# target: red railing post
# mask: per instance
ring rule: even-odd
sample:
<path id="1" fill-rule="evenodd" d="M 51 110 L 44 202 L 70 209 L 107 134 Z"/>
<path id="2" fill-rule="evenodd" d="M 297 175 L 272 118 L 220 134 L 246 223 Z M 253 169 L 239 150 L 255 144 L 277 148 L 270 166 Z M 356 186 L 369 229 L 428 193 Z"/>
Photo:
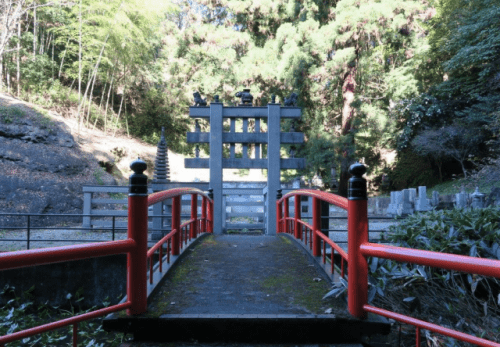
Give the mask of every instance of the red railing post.
<path id="1" fill-rule="evenodd" d="M 207 232 L 209 233 L 213 233 L 213 190 L 214 189 L 210 188 L 208 190 L 208 195 L 210 200 L 208 202 L 208 215 Z"/>
<path id="2" fill-rule="evenodd" d="M 295 195 L 294 200 L 294 226 L 295 230 L 294 231 L 294 235 L 296 239 L 301 239 L 302 235 L 301 234 L 301 225 L 299 221 L 301 217 L 301 210 L 300 212 L 301 204 L 301 196 L 299 195 Z"/>
<path id="3" fill-rule="evenodd" d="M 283 202 L 284 210 L 284 221 L 283 232 L 288 234 L 288 227 L 289 209 L 289 202 L 288 197 L 286 197 Z"/>
<path id="4" fill-rule="evenodd" d="M 190 234 L 191 238 L 196 238 L 197 236 L 197 198 L 198 200 L 197 194 L 192 194 L 191 197 L 191 219 L 194 220 L 190 229 Z"/>
<path id="5" fill-rule="evenodd" d="M 148 168 L 144 161 L 138 159 L 132 162 L 130 168 L 135 172 L 130 176 L 129 183 L 128 212 L 128 238 L 135 240 L 135 249 L 128 254 L 127 275 L 127 298 L 131 302 L 131 306 L 127 311 L 128 315 L 140 314 L 147 311 L 147 247 L 148 225 L 148 197 L 147 176 L 142 173 Z"/>
<path id="6" fill-rule="evenodd" d="M 201 216 L 202 220 L 201 227 L 201 232 L 203 233 L 207 231 L 207 199 L 204 195 L 202 198 L 202 203 Z"/>
<path id="7" fill-rule="evenodd" d="M 321 245 L 320 238 L 315 231 L 321 232 L 321 201 L 318 197 L 313 197 L 313 212 L 312 210 L 313 217 L 313 221 L 312 242 L 312 248 L 313 256 L 317 257 L 321 255 Z"/>
<path id="8" fill-rule="evenodd" d="M 278 188 L 276 198 L 277 198 L 276 205 L 276 233 L 278 233 L 282 232 L 282 226 L 281 228 L 282 222 L 282 205 L 279 201 L 282 197 L 282 190 Z"/>
<path id="9" fill-rule="evenodd" d="M 172 237 L 172 255 L 179 255 L 180 249 L 180 235 L 182 231 L 180 229 L 181 200 L 180 196 L 172 197 L 172 216 L 171 227 L 172 231 L 176 229 L 176 233 Z"/>
<path id="10" fill-rule="evenodd" d="M 349 180 L 348 199 L 348 297 L 348 308 L 351 315 L 358 318 L 366 318 L 366 313 L 362 307 L 367 304 L 368 292 L 368 266 L 366 258 L 361 254 L 360 245 L 368 242 L 367 194 L 366 185 L 366 181 L 362 176 L 366 171 L 366 167 L 358 162 L 350 166 L 349 172 L 354 176 Z"/>

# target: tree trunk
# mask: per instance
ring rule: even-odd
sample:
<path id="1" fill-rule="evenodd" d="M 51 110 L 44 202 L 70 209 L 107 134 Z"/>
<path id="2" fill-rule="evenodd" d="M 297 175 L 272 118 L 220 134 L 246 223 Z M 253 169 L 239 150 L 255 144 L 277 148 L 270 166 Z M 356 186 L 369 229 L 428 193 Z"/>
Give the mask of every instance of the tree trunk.
<path id="1" fill-rule="evenodd" d="M 10 80 L 11 78 L 9 70 L 6 65 L 6 77 L 7 89 L 7 93 L 9 94 L 11 93 L 11 89 Z"/>
<path id="2" fill-rule="evenodd" d="M 93 80 L 91 90 L 89 96 L 89 102 L 87 116 L 87 128 L 89 125 L 90 114 L 91 108 L 91 101 L 92 99 L 95 82 L 97 78 L 97 74 L 100 63 L 109 35 L 106 38 L 104 43 L 101 49 L 100 54 L 96 63 L 94 67 L 93 74 Z"/>
<path id="3" fill-rule="evenodd" d="M 62 70 L 65 57 L 67 50 L 68 49 L 65 49 L 62 57 L 60 66 L 58 76 L 59 79 L 61 76 L 61 74 Z M 69 37 L 65 46 L 66 47 L 68 46 L 69 42 Z"/>
<path id="4" fill-rule="evenodd" d="M 102 110 L 102 104 L 104 97 L 107 84 L 107 79 L 109 78 L 106 78 L 106 81 L 104 86 L 103 87 L 102 93 L 98 109 L 99 110 L 99 114 Z M 98 121 L 99 116 L 96 116 L 93 126 L 93 130 L 94 130 Z"/>
<path id="5" fill-rule="evenodd" d="M 342 136 L 346 137 L 347 142 L 344 142 L 344 148 L 342 148 L 342 157 L 340 165 L 340 174 L 338 194 L 342 196 L 347 196 L 348 190 L 348 182 L 350 175 L 348 171 L 350 166 L 354 163 L 354 137 L 351 133 L 353 120 L 355 115 L 355 111 L 351 105 L 355 97 L 356 84 L 355 77 L 356 67 L 349 67 L 348 71 L 345 75 L 342 89 L 344 102 L 342 112 Z"/>
<path id="6" fill-rule="evenodd" d="M 17 63 L 16 61 L 17 69 L 17 97 L 20 97 L 20 62 L 21 48 L 20 44 L 21 36 L 21 23 L 19 20 L 18 26 L 18 30 L 17 34 L 18 38 L 17 47 Z"/>
<path id="7" fill-rule="evenodd" d="M 91 110 L 93 92 L 95 83 L 97 76 L 98 75 L 94 75 L 93 82 L 92 80 L 92 85 L 89 96 L 87 114 L 87 127 L 89 127 L 90 116 Z"/>
<path id="8" fill-rule="evenodd" d="M 34 9 L 33 17 L 34 15 L 33 24 L 34 22 L 33 33 L 33 60 L 37 59 L 36 58 L 36 37 L 37 33 L 36 29 L 37 25 L 36 10 L 36 6 Z"/>
<path id="9" fill-rule="evenodd" d="M 110 96 L 112 90 L 114 79 L 114 68 L 112 73 L 111 80 L 111 81 L 107 97 L 106 105 L 105 109 L 104 120 L 104 131 L 106 134 L 107 130 L 107 114 L 109 102 Z"/>
<path id="10" fill-rule="evenodd" d="M 442 161 L 440 160 L 436 160 L 436 162 L 438 166 L 439 174 L 440 178 L 440 182 L 443 182 L 442 171 Z"/>
<path id="11" fill-rule="evenodd" d="M 55 62 L 54 59 L 55 55 L 54 52 L 55 40 L 53 37 L 52 46 L 52 80 L 55 80 L 54 67 Z"/>
<path id="12" fill-rule="evenodd" d="M 4 56 L 0 55 L 0 92 L 4 91 L 3 90 L 3 57 Z"/>
<path id="13" fill-rule="evenodd" d="M 464 166 L 464 162 L 463 160 L 459 160 L 460 163 L 464 174 L 464 178 L 467 178 L 467 175 L 466 170 Z"/>
<path id="14" fill-rule="evenodd" d="M 79 5 L 79 52 L 78 56 L 79 64 L 78 88 L 78 116 L 77 114 L 78 120 L 78 140 L 79 140 L 81 121 L 81 83 L 82 63 L 81 59 L 82 51 L 82 0 L 80 0 Z"/>
<path id="15" fill-rule="evenodd" d="M 38 31 L 40 31 L 39 35 L 40 35 L 39 55 L 43 55 L 44 54 L 45 38 L 45 33 L 42 26 L 42 28 Z"/>
<path id="16" fill-rule="evenodd" d="M 122 108 L 123 103 L 124 101 L 125 91 L 124 89 L 122 96 L 120 105 L 118 114 L 116 120 L 114 130 L 113 137 L 115 137 L 118 126 L 120 116 Z"/>

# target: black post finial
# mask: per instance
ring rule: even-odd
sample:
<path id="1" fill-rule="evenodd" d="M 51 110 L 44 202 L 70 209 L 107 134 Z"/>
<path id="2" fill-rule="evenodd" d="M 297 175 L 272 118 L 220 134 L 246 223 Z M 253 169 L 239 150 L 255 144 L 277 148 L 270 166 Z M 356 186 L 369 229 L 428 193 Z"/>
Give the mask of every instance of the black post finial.
<path id="1" fill-rule="evenodd" d="M 129 179 L 129 196 L 147 196 L 148 190 L 147 182 L 148 176 L 142 173 L 147 169 L 147 164 L 139 158 L 130 163 L 130 167 L 134 172 Z"/>
<path id="2" fill-rule="evenodd" d="M 277 195 L 276 196 L 277 200 L 280 200 L 281 199 L 283 195 L 282 194 L 282 189 L 278 189 L 277 191 Z"/>
<path id="3" fill-rule="evenodd" d="M 214 189 L 210 188 L 208 190 L 208 197 L 213 200 L 214 196 L 213 195 L 213 190 Z"/>
<path id="4" fill-rule="evenodd" d="M 366 167 L 358 162 L 350 166 L 349 173 L 354 176 L 350 178 L 348 184 L 348 200 L 367 200 L 367 193 L 366 180 L 362 177 L 366 172 Z"/>
<path id="5" fill-rule="evenodd" d="M 272 104 L 276 103 L 276 95 L 272 94 L 271 97 L 271 102 Z"/>
<path id="6" fill-rule="evenodd" d="M 219 95 L 214 95 L 214 103 L 219 103 Z"/>

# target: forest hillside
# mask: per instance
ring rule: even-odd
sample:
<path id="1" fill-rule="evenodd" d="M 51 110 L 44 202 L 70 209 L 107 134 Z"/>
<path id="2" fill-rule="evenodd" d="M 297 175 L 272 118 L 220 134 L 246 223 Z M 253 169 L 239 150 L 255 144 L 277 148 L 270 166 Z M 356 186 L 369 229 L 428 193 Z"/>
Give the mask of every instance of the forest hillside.
<path id="1" fill-rule="evenodd" d="M 4 93 L 51 110 L 75 122 L 76 135 L 95 128 L 114 138 L 121 132 L 155 146 L 158 141 L 161 127 L 165 127 L 169 149 L 184 155 L 194 155 L 194 146 L 186 144 L 185 135 L 195 124 L 187 115 L 188 106 L 193 104 L 193 92 L 197 91 L 210 102 L 217 94 L 226 105 L 238 102 L 235 93 L 249 87 L 256 105 L 266 105 L 273 94 L 281 102 L 294 91 L 299 95 L 298 104 L 303 110 L 303 117 L 295 122 L 287 121 L 282 124 L 283 132 L 293 128 L 306 134 L 306 143 L 296 148 L 282 147 L 283 157 L 293 150 L 296 157 L 306 157 L 308 165 L 304 171 L 283 171 L 283 179 L 322 176 L 326 188 L 345 196 L 349 165 L 358 159 L 367 164 L 371 194 L 420 185 L 430 186 L 459 177 L 469 177 L 497 157 L 500 108 L 500 3 L 496 0 L 325 0 L 271 0 L 249 1 L 226 0 L 172 1 L 146 0 L 72 1 L 17 0 L 0 2 L 0 88 Z M 4 125 L 12 120 L 3 114 L 0 120 Z M 202 157 L 207 155 L 208 147 L 201 146 Z M 201 122 L 202 130 L 209 124 Z"/>
<path id="2" fill-rule="evenodd" d="M 148 163 L 147 174 L 152 180 L 157 147 L 119 131 L 115 134 L 106 134 L 102 130 L 82 127 L 78 133 L 78 121 L 74 118 L 62 116 L 55 111 L 22 101 L 0 92 L 0 160 L 2 167 L 0 174 L 0 208 L 1 212 L 34 213 L 81 213 L 83 202 L 82 185 L 127 185 L 131 172 L 129 164 L 139 156 Z M 171 180 L 177 182 L 208 181 L 208 169 L 185 169 L 184 164 L 184 155 L 168 150 L 168 156 Z M 260 171 L 242 176 L 238 170 L 225 170 L 225 179 L 229 181 L 240 180 L 252 181 L 267 180 Z"/>

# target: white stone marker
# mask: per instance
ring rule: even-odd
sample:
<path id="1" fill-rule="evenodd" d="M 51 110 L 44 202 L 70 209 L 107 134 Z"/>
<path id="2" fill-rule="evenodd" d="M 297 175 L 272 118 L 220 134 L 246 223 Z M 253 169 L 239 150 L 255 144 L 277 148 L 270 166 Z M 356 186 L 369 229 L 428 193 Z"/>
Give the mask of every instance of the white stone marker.
<path id="1" fill-rule="evenodd" d="M 408 189 L 404 189 L 401 193 L 402 200 L 401 198 L 401 204 L 398 204 L 397 211 L 399 216 L 404 216 L 410 214 L 414 212 L 413 208 L 410 202 L 410 190 Z"/>
<path id="2" fill-rule="evenodd" d="M 427 198 L 426 191 L 426 186 L 419 186 L 418 189 L 419 193 L 415 203 L 415 210 L 418 211 L 428 211 L 432 209 Z"/>

